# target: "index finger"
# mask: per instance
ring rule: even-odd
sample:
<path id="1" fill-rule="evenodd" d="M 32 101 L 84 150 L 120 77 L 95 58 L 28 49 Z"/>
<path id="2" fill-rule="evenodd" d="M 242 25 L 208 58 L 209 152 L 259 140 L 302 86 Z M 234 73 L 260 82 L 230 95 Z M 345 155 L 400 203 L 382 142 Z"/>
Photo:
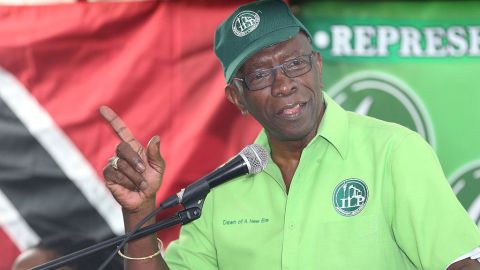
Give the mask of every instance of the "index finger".
<path id="1" fill-rule="evenodd" d="M 100 107 L 99 111 L 102 116 L 109 124 L 121 140 L 128 143 L 136 151 L 142 148 L 141 144 L 138 141 L 133 135 L 126 125 L 122 120 L 112 109 L 104 105 Z"/>

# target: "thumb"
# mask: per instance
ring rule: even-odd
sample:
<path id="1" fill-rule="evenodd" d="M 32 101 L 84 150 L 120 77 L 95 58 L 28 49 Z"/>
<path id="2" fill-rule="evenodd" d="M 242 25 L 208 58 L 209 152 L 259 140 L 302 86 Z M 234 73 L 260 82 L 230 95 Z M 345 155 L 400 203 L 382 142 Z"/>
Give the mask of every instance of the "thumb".
<path id="1" fill-rule="evenodd" d="M 163 173 L 164 169 L 164 161 L 162 155 L 161 157 L 160 148 L 160 140 L 159 136 L 153 136 L 148 143 L 146 152 L 147 160 L 150 166 L 155 170 L 160 173 Z"/>

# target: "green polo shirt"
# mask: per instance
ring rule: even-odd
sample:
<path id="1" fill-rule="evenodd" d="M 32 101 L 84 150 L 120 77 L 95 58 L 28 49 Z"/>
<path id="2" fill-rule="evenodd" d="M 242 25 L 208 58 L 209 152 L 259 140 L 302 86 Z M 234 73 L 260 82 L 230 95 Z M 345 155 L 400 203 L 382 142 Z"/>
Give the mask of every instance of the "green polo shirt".
<path id="1" fill-rule="evenodd" d="M 327 108 L 316 136 L 304 150 L 287 195 L 279 168 L 271 160 L 263 172 L 238 178 L 215 188 L 206 199 L 200 219 L 182 227 L 179 239 L 171 244 L 166 252 L 166 261 L 172 270 L 179 269 L 267 270 L 279 269 L 288 270 L 323 269 L 327 270 L 366 269 L 371 270 L 444 269 L 457 258 L 480 246 L 480 233 L 454 195 L 443 173 L 434 151 L 419 135 L 401 126 L 345 111 L 326 95 Z M 267 137 L 263 131 L 255 142 L 269 149 Z"/>

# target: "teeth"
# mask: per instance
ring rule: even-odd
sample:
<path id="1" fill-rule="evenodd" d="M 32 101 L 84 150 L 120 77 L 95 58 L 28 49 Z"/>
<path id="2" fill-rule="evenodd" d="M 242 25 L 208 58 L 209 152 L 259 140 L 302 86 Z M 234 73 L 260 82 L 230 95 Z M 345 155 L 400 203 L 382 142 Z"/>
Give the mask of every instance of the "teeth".
<path id="1" fill-rule="evenodd" d="M 282 113 L 284 114 L 288 114 L 289 115 L 297 113 L 299 111 L 300 105 L 298 104 L 294 106 L 294 107 L 286 109 L 284 109 Z"/>

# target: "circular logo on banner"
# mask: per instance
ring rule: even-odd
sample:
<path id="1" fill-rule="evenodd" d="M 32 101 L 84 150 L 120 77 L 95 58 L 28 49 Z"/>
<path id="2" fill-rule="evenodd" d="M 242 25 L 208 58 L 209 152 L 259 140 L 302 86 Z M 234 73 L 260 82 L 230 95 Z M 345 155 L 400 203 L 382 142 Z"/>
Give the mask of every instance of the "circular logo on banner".
<path id="1" fill-rule="evenodd" d="M 260 21 L 260 16 L 256 13 L 252 11 L 242 11 L 235 17 L 232 23 L 232 29 L 234 34 L 239 37 L 242 37 L 250 33 L 255 30 L 258 26 Z"/>
<path id="2" fill-rule="evenodd" d="M 456 170 L 449 178 L 452 188 L 457 197 L 461 203 L 468 212 L 470 216 L 475 222 L 478 225 L 480 225 L 480 159 L 469 163 Z"/>
<path id="3" fill-rule="evenodd" d="M 331 97 L 346 110 L 352 111 L 387 121 L 397 123 L 417 132 L 434 148 L 436 148 L 436 142 L 431 120 L 423 103 L 420 99 L 410 87 L 400 80 L 390 75 L 379 72 L 368 71 L 351 74 L 347 76 L 331 87 L 328 92 Z"/>
<path id="4" fill-rule="evenodd" d="M 356 215 L 361 212 L 364 208 L 367 202 L 368 198 L 368 190 L 367 186 L 364 182 L 359 179 L 351 178 L 343 181 L 337 185 L 334 191 L 332 201 L 333 199 L 333 204 L 337 212 L 345 216 L 352 216 Z"/>

